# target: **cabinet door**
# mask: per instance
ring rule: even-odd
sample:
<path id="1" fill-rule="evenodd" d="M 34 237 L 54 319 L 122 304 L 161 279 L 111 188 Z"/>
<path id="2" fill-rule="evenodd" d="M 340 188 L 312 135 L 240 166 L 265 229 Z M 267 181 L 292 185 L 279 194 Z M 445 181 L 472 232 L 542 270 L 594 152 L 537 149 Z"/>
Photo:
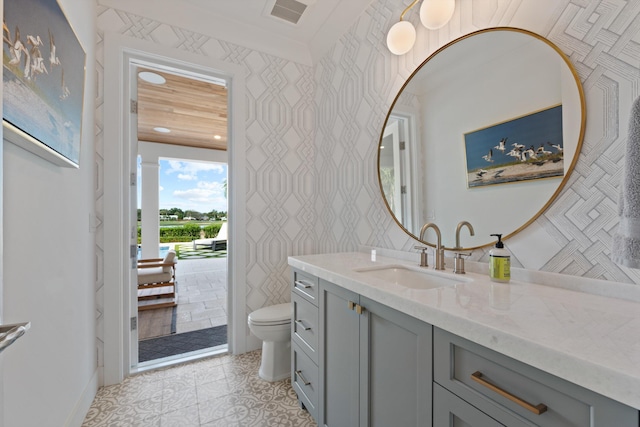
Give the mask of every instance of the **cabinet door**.
<path id="1" fill-rule="evenodd" d="M 361 296 L 360 304 L 364 309 L 360 318 L 361 356 L 360 360 L 361 386 L 360 402 L 361 412 L 360 425 L 364 427 L 413 426 L 428 427 L 432 425 L 432 413 L 431 409 L 432 393 L 432 326 L 426 323 Z"/>
<path id="2" fill-rule="evenodd" d="M 320 425 L 332 427 L 357 427 L 359 422 L 359 315 L 351 306 L 359 302 L 359 295 L 320 279 L 320 335 L 319 355 L 320 379 Z"/>
<path id="3" fill-rule="evenodd" d="M 504 427 L 504 425 L 498 422 L 471 405 L 440 386 L 434 382 L 433 401 L 433 422 L 435 426 L 442 427 Z"/>

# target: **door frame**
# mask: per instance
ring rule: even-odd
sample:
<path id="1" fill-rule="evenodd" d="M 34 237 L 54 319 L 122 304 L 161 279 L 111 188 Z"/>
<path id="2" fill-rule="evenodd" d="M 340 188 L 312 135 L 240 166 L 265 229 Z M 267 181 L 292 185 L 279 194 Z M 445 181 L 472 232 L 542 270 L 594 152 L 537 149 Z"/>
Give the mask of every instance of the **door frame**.
<path id="1" fill-rule="evenodd" d="M 103 144 L 104 148 L 103 223 L 103 263 L 104 267 L 103 306 L 103 385 L 117 384 L 131 373 L 130 355 L 131 349 L 130 313 L 132 308 L 130 270 L 136 267 L 130 255 L 129 245 L 136 228 L 131 222 L 132 202 L 129 194 L 136 189 L 129 183 L 136 171 L 131 169 L 130 152 L 137 141 L 131 141 L 130 132 L 131 125 L 129 68 L 131 61 L 146 62 L 217 78 L 224 77 L 229 85 L 229 142 L 228 183 L 229 211 L 228 292 L 229 352 L 234 354 L 246 352 L 247 347 L 246 314 L 246 262 L 245 173 L 246 159 L 244 119 L 245 115 L 245 84 L 244 71 L 241 66 L 145 41 L 105 32 L 104 71 Z"/>

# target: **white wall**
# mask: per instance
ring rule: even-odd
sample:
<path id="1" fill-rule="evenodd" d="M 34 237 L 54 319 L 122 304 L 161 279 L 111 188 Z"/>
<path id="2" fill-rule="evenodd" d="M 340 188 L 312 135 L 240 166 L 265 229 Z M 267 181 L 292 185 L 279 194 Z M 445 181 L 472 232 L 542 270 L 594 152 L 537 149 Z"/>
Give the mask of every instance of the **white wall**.
<path id="1" fill-rule="evenodd" d="M 4 247 L 12 249 L 4 252 L 4 323 L 31 321 L 31 330 L 3 354 L 4 376 L 2 383 L 4 394 L 4 410 L 1 415 L 6 426 L 80 426 L 97 389 L 97 369 L 95 345 L 95 276 L 94 235 L 92 228 L 95 168 L 94 164 L 95 46 L 95 3 L 90 1 L 60 0 L 61 5 L 87 53 L 83 124 L 79 169 L 60 168 L 10 143 L 4 142 Z"/>
<path id="2" fill-rule="evenodd" d="M 4 211 L 4 190 L 4 169 L 3 165 L 4 159 L 4 142 L 0 146 L 0 324 L 4 324 L 3 317 L 4 293 L 4 288 L 3 284 L 4 278 L 4 266 L 3 262 L 4 258 L 4 229 L 3 225 Z M 4 387 L 0 385 L 0 414 L 5 414 L 4 405 Z M 0 384 L 4 383 L 4 356 L 0 354 Z M 4 16 L 3 11 L 4 9 L 3 0 L 0 0 L 0 15 Z M 4 416 L 0 415 L 0 427 L 5 427 Z M 3 94 L 3 87 L 0 87 L 0 99 Z M 2 105 L 0 105 L 0 112 L 4 111 Z M 0 136 L 2 136 L 2 130 L 0 130 Z"/>

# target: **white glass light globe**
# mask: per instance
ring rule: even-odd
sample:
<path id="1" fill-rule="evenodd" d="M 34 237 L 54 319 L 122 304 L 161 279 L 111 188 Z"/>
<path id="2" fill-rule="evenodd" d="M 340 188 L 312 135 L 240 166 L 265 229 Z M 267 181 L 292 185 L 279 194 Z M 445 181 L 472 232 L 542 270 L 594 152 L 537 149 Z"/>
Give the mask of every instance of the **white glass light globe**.
<path id="1" fill-rule="evenodd" d="M 431 30 L 436 30 L 446 25 L 453 15 L 455 8 L 455 0 L 423 0 L 420 10 L 420 20 L 425 27 Z"/>
<path id="2" fill-rule="evenodd" d="M 416 38 L 416 31 L 413 25 L 407 21 L 400 21 L 391 27 L 387 35 L 387 46 L 392 53 L 396 55 L 401 55 L 407 53 L 414 46 Z"/>

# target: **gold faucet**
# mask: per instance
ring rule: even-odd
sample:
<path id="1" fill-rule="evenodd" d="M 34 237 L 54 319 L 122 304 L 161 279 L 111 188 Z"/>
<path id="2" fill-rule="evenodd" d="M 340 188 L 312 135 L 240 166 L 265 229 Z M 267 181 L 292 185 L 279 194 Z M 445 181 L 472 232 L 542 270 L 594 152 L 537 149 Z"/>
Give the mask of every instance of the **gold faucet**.
<path id="1" fill-rule="evenodd" d="M 472 225 L 467 221 L 462 221 L 458 223 L 456 230 L 455 236 L 455 240 L 456 244 L 455 249 L 457 249 L 461 248 L 460 243 L 460 232 L 462 227 L 466 225 L 468 228 L 471 236 L 474 236 L 474 230 Z"/>
<path id="2" fill-rule="evenodd" d="M 420 240 L 424 242 L 424 236 L 429 228 L 433 228 L 436 234 L 437 238 L 437 243 L 435 253 L 435 264 L 434 268 L 437 270 L 444 270 L 445 266 L 444 257 L 444 248 L 441 241 L 441 233 L 437 225 L 434 223 L 429 222 L 424 225 L 421 229 L 420 234 Z"/>
<path id="3" fill-rule="evenodd" d="M 455 252 L 454 259 L 454 267 L 453 272 L 457 274 L 465 274 L 464 260 L 464 256 L 470 256 L 472 253 L 464 254 L 460 252 Z M 471 236 L 474 236 L 474 230 L 472 225 L 467 221 L 462 221 L 458 223 L 456 228 L 455 239 L 456 245 L 454 249 L 458 251 L 461 249 L 460 242 L 460 231 L 463 226 L 467 226 L 469 230 Z"/>

